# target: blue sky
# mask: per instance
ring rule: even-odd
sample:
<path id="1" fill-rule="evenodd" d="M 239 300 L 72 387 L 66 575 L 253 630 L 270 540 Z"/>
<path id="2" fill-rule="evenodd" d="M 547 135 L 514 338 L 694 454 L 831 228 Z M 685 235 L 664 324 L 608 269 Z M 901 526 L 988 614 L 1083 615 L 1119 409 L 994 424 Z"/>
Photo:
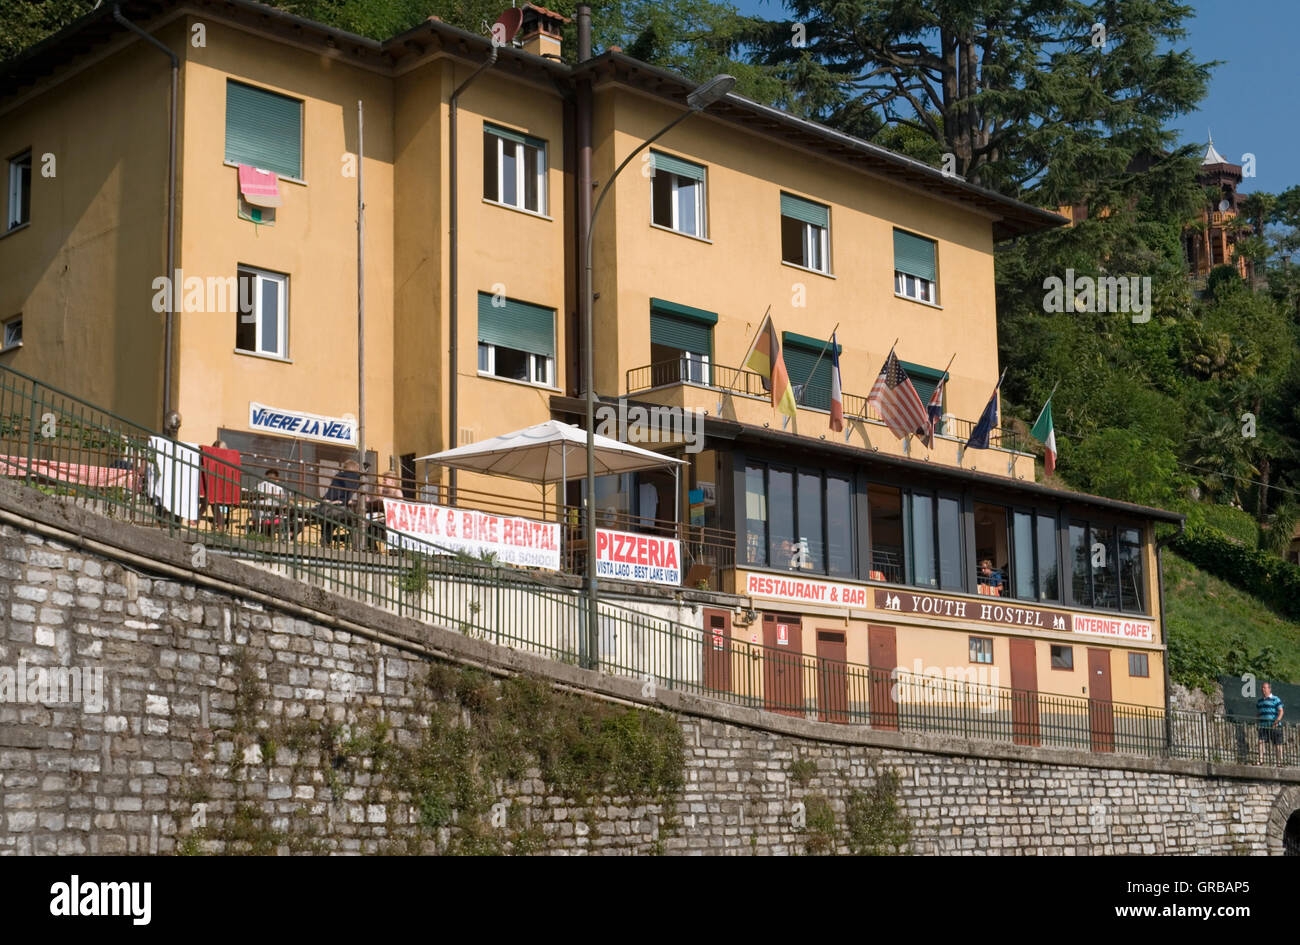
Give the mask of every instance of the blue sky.
<path id="1" fill-rule="evenodd" d="M 1208 92 L 1199 110 L 1170 122 L 1185 143 L 1199 143 L 1203 149 L 1208 129 L 1212 131 L 1217 150 L 1228 160 L 1241 164 L 1243 153 L 1255 154 L 1257 177 L 1243 181 L 1241 191 L 1265 190 L 1275 193 L 1300 184 L 1300 73 L 1300 59 L 1295 48 L 1295 37 L 1300 34 L 1300 3 L 1295 0 L 1187 0 L 1197 14 L 1185 23 L 1188 34 L 1183 43 L 1201 61 L 1222 60 L 1212 72 Z M 744 12 L 777 18 L 784 7 L 778 0 L 732 0 Z"/>

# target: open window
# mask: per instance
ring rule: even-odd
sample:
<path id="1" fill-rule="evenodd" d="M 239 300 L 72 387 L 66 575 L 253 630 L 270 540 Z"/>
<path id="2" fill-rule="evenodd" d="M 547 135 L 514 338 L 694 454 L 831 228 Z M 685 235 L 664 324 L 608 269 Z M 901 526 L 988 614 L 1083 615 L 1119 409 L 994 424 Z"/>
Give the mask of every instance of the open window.
<path id="1" fill-rule="evenodd" d="M 829 250 L 829 207 L 784 192 L 780 196 L 781 218 L 782 258 L 785 262 L 825 274 L 830 273 Z"/>
<path id="2" fill-rule="evenodd" d="M 658 151 L 651 151 L 652 183 L 652 220 L 654 224 L 689 235 L 704 238 L 706 234 L 705 219 L 705 167 Z"/>
<path id="3" fill-rule="evenodd" d="M 893 232 L 895 264 L 895 291 L 898 296 L 937 305 L 937 257 L 935 241 L 896 229 Z"/>

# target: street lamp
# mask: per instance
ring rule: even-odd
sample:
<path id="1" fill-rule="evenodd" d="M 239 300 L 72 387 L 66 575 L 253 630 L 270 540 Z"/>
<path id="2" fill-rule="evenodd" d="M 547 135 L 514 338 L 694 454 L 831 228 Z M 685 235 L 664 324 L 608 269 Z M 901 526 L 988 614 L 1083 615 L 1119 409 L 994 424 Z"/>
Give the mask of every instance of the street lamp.
<path id="1" fill-rule="evenodd" d="M 603 202 L 616 178 L 639 153 L 687 118 L 722 99 L 734 87 L 736 80 L 732 75 L 720 74 L 692 90 L 687 96 L 688 109 L 639 145 L 620 163 L 601 189 L 588 222 L 585 244 L 585 264 L 581 297 L 583 317 L 584 361 L 583 368 L 586 420 L 586 520 L 585 534 L 587 549 L 587 642 L 588 667 L 598 668 L 598 595 L 595 508 L 594 418 L 595 406 L 593 355 L 593 316 L 592 241 L 595 221 Z"/>

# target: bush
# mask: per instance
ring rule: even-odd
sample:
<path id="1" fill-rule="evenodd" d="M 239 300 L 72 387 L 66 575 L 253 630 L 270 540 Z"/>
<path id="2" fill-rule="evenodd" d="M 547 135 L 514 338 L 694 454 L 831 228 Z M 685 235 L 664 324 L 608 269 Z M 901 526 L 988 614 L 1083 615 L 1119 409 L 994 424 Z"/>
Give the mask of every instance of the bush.
<path id="1" fill-rule="evenodd" d="M 1252 550 L 1258 547 L 1259 535 L 1259 527 L 1253 516 L 1243 510 L 1231 506 L 1207 503 L 1198 503 L 1187 508 L 1188 527 L 1199 526 L 1208 526 Z"/>
<path id="2" fill-rule="evenodd" d="M 1194 564 L 1251 594 L 1292 619 L 1300 619 L 1300 568 L 1270 554 L 1238 544 L 1217 529 L 1206 525 L 1192 525 L 1174 544 L 1175 550 Z"/>

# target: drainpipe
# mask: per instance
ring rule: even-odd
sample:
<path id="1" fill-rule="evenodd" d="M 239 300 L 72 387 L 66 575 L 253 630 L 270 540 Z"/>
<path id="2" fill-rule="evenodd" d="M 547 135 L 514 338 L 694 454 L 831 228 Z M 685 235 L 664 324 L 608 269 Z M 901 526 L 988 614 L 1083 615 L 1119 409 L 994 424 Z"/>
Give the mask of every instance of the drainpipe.
<path id="1" fill-rule="evenodd" d="M 592 17 L 590 4 L 580 3 L 576 8 L 578 52 L 578 61 L 582 62 L 591 58 L 592 48 L 591 39 Z"/>
<path id="2" fill-rule="evenodd" d="M 173 344 L 175 313 L 175 298 L 181 287 L 175 285 L 177 157 L 179 59 L 167 46 L 123 16 L 116 3 L 113 9 L 114 20 L 141 37 L 169 57 L 171 64 L 168 171 L 166 277 L 171 285 L 165 315 L 162 420 L 163 430 L 167 435 L 174 436 L 179 428 L 179 416 L 175 414 L 172 397 L 173 377 Z"/>
<path id="3" fill-rule="evenodd" d="M 1159 589 L 1159 616 L 1162 637 L 1165 643 L 1164 674 L 1164 691 L 1166 714 L 1166 748 L 1173 748 L 1170 696 L 1170 670 L 1168 656 L 1169 637 L 1165 613 L 1165 590 L 1163 580 L 1163 567 L 1162 554 L 1163 548 L 1176 540 L 1183 535 L 1185 528 L 1185 519 L 1178 523 L 1178 531 L 1156 542 L 1157 572 L 1156 578 Z"/>
<path id="4" fill-rule="evenodd" d="M 496 62 L 499 48 L 494 39 L 489 58 L 455 89 L 449 100 L 449 238 L 449 352 L 450 363 L 448 419 L 448 449 L 458 446 L 458 235 L 458 136 L 457 131 L 458 99 L 469 85 Z M 457 470 L 451 466 L 448 476 L 448 505 L 455 505 Z"/>

